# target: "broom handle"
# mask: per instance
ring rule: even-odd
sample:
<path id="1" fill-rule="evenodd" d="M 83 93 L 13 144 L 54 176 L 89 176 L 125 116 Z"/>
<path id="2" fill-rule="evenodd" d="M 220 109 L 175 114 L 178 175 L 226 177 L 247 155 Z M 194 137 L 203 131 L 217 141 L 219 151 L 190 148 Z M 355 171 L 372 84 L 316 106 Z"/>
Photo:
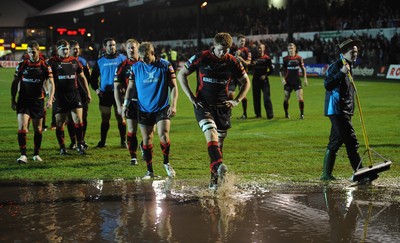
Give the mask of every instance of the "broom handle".
<path id="1" fill-rule="evenodd" d="M 370 150 L 368 138 L 365 126 L 363 115 L 357 89 L 356 88 L 354 81 L 350 72 L 351 71 L 347 72 L 347 75 L 355 91 L 355 96 L 360 118 L 362 130 L 363 135 L 365 144 L 369 159 L 370 165 L 371 167 L 372 165 L 372 157 L 371 150 Z M 347 63 L 342 54 L 343 53 L 340 53 L 340 57 L 342 61 L 343 65 L 346 65 Z"/>

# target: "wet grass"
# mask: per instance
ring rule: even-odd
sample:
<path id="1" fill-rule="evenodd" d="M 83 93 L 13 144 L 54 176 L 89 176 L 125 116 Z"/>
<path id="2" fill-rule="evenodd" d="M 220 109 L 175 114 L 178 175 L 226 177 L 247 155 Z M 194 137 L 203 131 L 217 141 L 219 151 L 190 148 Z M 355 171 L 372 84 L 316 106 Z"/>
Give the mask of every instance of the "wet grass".
<path id="1" fill-rule="evenodd" d="M 270 181 L 290 183 L 320 183 L 319 179 L 322 169 L 322 162 L 330 128 L 329 119 L 323 116 L 324 95 L 323 80 L 319 78 L 310 78 L 308 87 L 304 88 L 305 98 L 305 120 L 300 120 L 295 93 L 290 100 L 290 109 L 291 119 L 285 119 L 282 106 L 283 92 L 279 77 L 270 77 L 272 98 L 275 114 L 274 120 L 254 119 L 252 96 L 250 91 L 248 96 L 249 104 L 248 110 L 249 120 L 237 120 L 242 111 L 241 105 L 233 110 L 232 125 L 224 145 L 224 161 L 236 176 L 245 181 Z M 119 147 L 119 138 L 116 121 L 112 118 L 106 148 L 94 149 L 99 139 L 100 129 L 100 117 L 97 98 L 93 92 L 94 99 L 89 108 L 89 125 L 86 140 L 90 147 L 86 156 L 80 156 L 72 150 L 70 156 L 58 156 L 58 146 L 54 131 L 50 130 L 43 133 L 41 156 L 44 162 L 32 162 L 33 144 L 33 131 L 28 134 L 28 153 L 30 161 L 25 165 L 20 165 L 15 162 L 19 155 L 17 139 L 17 124 L 15 112 L 10 109 L 10 88 L 14 69 L 0 69 L 0 114 L 2 121 L 0 125 L 0 181 L 5 182 L 26 181 L 31 182 L 84 181 L 92 179 L 114 180 L 119 179 L 131 180 L 143 176 L 146 170 L 144 161 L 140 161 L 139 166 L 130 166 L 128 151 Z M 400 159 L 400 120 L 400 82 L 364 81 L 356 79 L 371 147 L 394 162 L 391 170 L 381 173 L 379 182 L 394 186 L 399 185 L 400 170 L 397 164 Z M 180 92 L 177 116 L 172 120 L 171 137 L 171 162 L 177 173 L 177 179 L 200 180 L 206 183 L 209 177 L 208 165 L 209 161 L 205 139 L 196 122 L 192 107 L 184 93 Z M 336 183 L 346 183 L 352 172 L 343 147 L 339 152 L 333 175 L 340 179 Z M 154 142 L 154 160 L 155 172 L 163 176 L 167 175 L 162 168 L 162 159 L 157 136 Z M 362 146 L 363 140 L 358 115 L 352 119 Z M 47 123 L 51 121 L 49 109 Z M 191 75 L 192 85 L 195 77 Z M 382 162 L 378 158 L 375 162 Z"/>

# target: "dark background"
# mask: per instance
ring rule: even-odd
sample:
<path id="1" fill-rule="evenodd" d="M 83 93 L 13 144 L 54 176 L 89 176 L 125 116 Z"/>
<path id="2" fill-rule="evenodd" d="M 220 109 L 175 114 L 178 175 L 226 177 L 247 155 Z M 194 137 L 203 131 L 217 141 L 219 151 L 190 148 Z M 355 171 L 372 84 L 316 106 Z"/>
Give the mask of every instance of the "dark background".
<path id="1" fill-rule="evenodd" d="M 38 10 L 42 11 L 43 10 L 50 7 L 55 5 L 64 1 L 65 0 L 22 0 L 25 2 Z"/>

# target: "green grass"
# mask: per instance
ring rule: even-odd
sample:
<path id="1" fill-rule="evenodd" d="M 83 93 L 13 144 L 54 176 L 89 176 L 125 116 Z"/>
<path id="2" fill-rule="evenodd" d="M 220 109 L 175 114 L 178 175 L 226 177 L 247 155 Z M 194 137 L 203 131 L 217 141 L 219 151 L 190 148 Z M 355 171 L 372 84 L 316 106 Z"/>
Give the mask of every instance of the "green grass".
<path id="1" fill-rule="evenodd" d="M 328 140 L 330 125 L 329 119 L 323 115 L 324 95 L 323 78 L 309 78 L 309 86 L 304 88 L 305 106 L 305 120 L 300 120 L 297 101 L 294 92 L 291 97 L 289 109 L 292 119 L 285 119 L 282 106 L 283 96 L 283 89 L 278 77 L 270 77 L 272 98 L 275 116 L 274 120 L 254 119 L 251 90 L 248 95 L 248 113 L 250 118 L 246 120 L 237 120 L 242 111 L 241 104 L 233 110 L 232 125 L 224 145 L 224 161 L 232 172 L 245 180 L 264 179 L 298 182 L 317 182 L 321 174 L 323 157 Z M 33 131 L 28 134 L 28 153 L 30 162 L 24 166 L 16 163 L 19 153 L 17 138 L 17 121 L 15 112 L 10 108 L 10 88 L 14 69 L 0 69 L 0 114 L 1 118 L 0 129 L 0 181 L 6 182 L 21 181 L 41 182 L 60 181 L 75 181 L 95 179 L 111 180 L 116 179 L 131 179 L 143 176 L 146 170 L 145 163 L 141 160 L 139 166 L 129 166 L 130 157 L 127 150 L 119 148 L 119 138 L 116 120 L 112 118 L 106 149 L 95 149 L 100 133 L 100 117 L 97 97 L 92 93 L 93 100 L 89 109 L 89 125 L 86 140 L 90 147 L 86 156 L 73 155 L 63 157 L 58 154 L 58 147 L 55 132 L 51 130 L 44 132 L 41 154 L 43 162 L 32 162 L 33 142 Z M 396 163 L 400 157 L 400 121 L 400 82 L 364 81 L 356 79 L 371 147 L 394 162 L 390 171 L 381 174 L 381 178 L 396 180 L 400 170 Z M 209 177 L 209 161 L 205 139 L 196 122 L 192 107 L 184 93 L 180 91 L 179 95 L 177 115 L 172 121 L 171 136 L 171 162 L 177 173 L 177 179 L 200 179 L 206 182 Z M 340 178 L 348 178 L 352 172 L 343 146 L 338 154 L 334 175 Z M 155 137 L 154 160 L 155 172 L 164 176 L 158 137 Z M 358 115 L 356 115 L 353 121 L 361 146 L 363 141 Z M 194 74 L 190 78 L 194 85 Z M 50 115 L 46 122 L 50 125 Z"/>

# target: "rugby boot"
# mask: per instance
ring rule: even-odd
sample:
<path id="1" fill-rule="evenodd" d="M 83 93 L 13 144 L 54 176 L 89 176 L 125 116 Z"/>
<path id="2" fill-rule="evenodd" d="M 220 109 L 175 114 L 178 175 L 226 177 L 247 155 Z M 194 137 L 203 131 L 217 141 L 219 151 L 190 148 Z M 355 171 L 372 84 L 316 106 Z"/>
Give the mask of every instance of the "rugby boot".
<path id="1" fill-rule="evenodd" d="M 210 190 L 216 190 L 218 186 L 218 177 L 217 173 L 213 172 L 211 172 L 211 177 L 209 187 Z"/>
<path id="2" fill-rule="evenodd" d="M 106 147 L 106 145 L 105 141 L 99 141 L 96 147 L 97 148 L 101 148 Z"/>
<path id="3" fill-rule="evenodd" d="M 168 177 L 173 178 L 175 177 L 176 173 L 172 167 L 168 162 L 167 164 L 163 164 L 164 167 L 167 173 Z"/>
<path id="4" fill-rule="evenodd" d="M 130 164 L 133 166 L 138 165 L 138 163 L 137 158 L 133 158 L 130 160 Z"/>
<path id="5" fill-rule="evenodd" d="M 77 153 L 78 151 L 79 155 L 86 155 L 85 149 L 83 144 L 78 144 L 77 149 Z"/>
<path id="6" fill-rule="evenodd" d="M 209 187 L 210 190 L 217 190 L 218 188 L 218 180 L 220 180 L 220 184 L 224 182 L 225 177 L 228 170 L 227 166 L 225 164 L 221 163 L 222 164 L 219 164 L 218 168 L 215 172 L 215 168 L 211 173 L 211 177 Z"/>
<path id="7" fill-rule="evenodd" d="M 28 161 L 28 159 L 26 155 L 22 155 L 17 159 L 17 163 L 22 164 L 26 164 Z"/>

